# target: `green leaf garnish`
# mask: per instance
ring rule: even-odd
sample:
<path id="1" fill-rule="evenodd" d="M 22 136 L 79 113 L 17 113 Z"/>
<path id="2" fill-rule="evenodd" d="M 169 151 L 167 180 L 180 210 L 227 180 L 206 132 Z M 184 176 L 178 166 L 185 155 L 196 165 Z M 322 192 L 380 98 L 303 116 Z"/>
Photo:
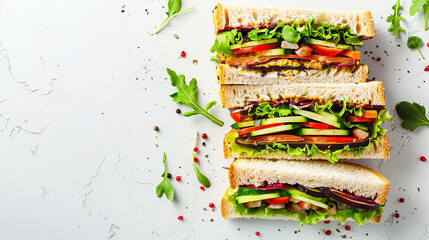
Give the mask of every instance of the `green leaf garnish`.
<path id="1" fill-rule="evenodd" d="M 157 197 L 160 198 L 165 192 L 166 197 L 172 202 L 174 198 L 174 189 L 169 182 L 167 178 L 167 169 L 165 157 L 165 152 L 163 155 L 164 171 L 163 175 L 163 179 L 160 184 L 157 185 L 156 190 Z"/>
<path id="2" fill-rule="evenodd" d="M 410 7 L 410 15 L 412 16 L 416 14 L 422 7 L 425 15 L 425 23 L 424 30 L 426 30 L 429 16 L 429 0 L 412 0 L 412 4 Z"/>
<path id="3" fill-rule="evenodd" d="M 204 109 L 198 104 L 195 96 L 197 88 L 197 82 L 195 78 L 190 81 L 189 85 L 186 85 L 185 80 L 185 76 L 182 74 L 178 76 L 175 72 L 167 68 L 167 72 L 170 76 L 172 86 L 175 86 L 179 91 L 170 95 L 173 99 L 174 102 L 186 104 L 194 109 L 193 111 L 185 112 L 183 115 L 187 117 L 193 115 L 202 114 L 214 123 L 220 126 L 223 126 L 224 122 L 218 119 L 209 113 L 208 114 L 208 110 L 216 104 L 216 101 L 212 101 L 208 103 Z"/>
<path id="4" fill-rule="evenodd" d="M 408 38 L 407 45 L 410 49 L 417 49 L 419 52 L 422 58 L 425 59 L 421 52 L 419 48 L 421 46 L 422 42 L 420 38 L 416 36 L 411 36 Z"/>
<path id="5" fill-rule="evenodd" d="M 206 176 L 200 172 L 196 165 L 195 160 L 194 162 L 195 156 L 194 151 L 192 151 L 192 165 L 195 172 L 198 180 L 204 187 L 209 188 L 210 186 L 210 182 Z M 197 147 L 198 134 L 198 130 L 195 135 L 194 144 L 193 150 L 196 146 Z"/>
<path id="6" fill-rule="evenodd" d="M 161 25 L 156 29 L 154 33 L 156 34 L 173 18 L 179 14 L 187 11 L 193 8 L 193 7 L 188 8 L 184 10 L 180 11 L 181 7 L 181 0 L 169 0 L 168 3 L 168 12 L 166 12 L 167 16 L 167 19 L 163 21 Z"/>
<path id="7" fill-rule="evenodd" d="M 405 31 L 400 25 L 400 21 L 403 20 L 405 20 L 405 18 L 400 16 L 399 11 L 402 7 L 400 4 L 400 0 L 397 0 L 396 4 L 391 8 L 394 10 L 394 13 L 388 17 L 386 21 L 389 22 L 391 22 L 391 25 L 388 30 L 390 33 L 391 31 L 393 35 L 397 35 L 399 32 L 400 31 Z"/>
<path id="8" fill-rule="evenodd" d="M 396 105 L 396 110 L 399 116 L 403 121 L 400 125 L 404 128 L 412 131 L 421 126 L 429 126 L 429 121 L 426 115 L 425 111 L 425 107 L 413 102 L 413 103 L 403 101 Z"/>

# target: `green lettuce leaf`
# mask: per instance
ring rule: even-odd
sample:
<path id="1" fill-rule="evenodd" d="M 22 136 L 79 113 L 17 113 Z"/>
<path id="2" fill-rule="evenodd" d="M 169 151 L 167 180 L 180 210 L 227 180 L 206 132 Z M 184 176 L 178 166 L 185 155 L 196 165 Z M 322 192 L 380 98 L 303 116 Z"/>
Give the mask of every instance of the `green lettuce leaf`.
<path id="1" fill-rule="evenodd" d="M 378 134 L 383 135 L 385 135 L 387 131 L 388 130 L 382 129 L 384 128 L 379 127 L 385 120 L 390 121 L 391 121 L 392 118 L 386 109 L 384 109 L 378 112 L 377 120 L 372 123 L 370 130 L 370 138 L 375 138 Z"/>
<path id="2" fill-rule="evenodd" d="M 230 45 L 243 43 L 243 40 L 242 33 L 237 30 L 238 29 L 234 29 L 230 31 L 228 31 L 222 32 L 222 33 L 216 36 L 215 42 L 211 48 L 210 50 L 213 54 L 215 52 L 220 56 L 224 56 L 222 55 L 230 56 L 231 52 Z"/>
<path id="3" fill-rule="evenodd" d="M 336 215 L 332 215 L 334 219 L 342 221 L 343 225 L 346 221 L 346 220 L 350 218 L 356 221 L 356 223 L 360 226 L 372 218 L 379 215 L 384 211 L 379 203 L 377 210 L 364 210 L 356 208 L 352 209 L 353 210 L 342 211 L 338 211 Z"/>
<path id="4" fill-rule="evenodd" d="M 255 108 L 249 108 L 248 111 L 248 116 L 269 117 L 267 118 L 283 117 L 289 115 L 292 111 L 290 105 L 284 104 L 280 104 L 280 105 L 276 107 L 272 107 L 269 102 L 264 102 L 260 104 Z"/>

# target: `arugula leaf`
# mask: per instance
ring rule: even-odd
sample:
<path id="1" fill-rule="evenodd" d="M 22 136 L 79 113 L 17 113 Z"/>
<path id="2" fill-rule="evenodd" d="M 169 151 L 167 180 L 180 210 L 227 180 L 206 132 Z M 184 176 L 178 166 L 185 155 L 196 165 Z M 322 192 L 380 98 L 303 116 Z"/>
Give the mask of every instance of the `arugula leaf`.
<path id="1" fill-rule="evenodd" d="M 413 103 L 403 101 L 396 105 L 396 110 L 399 116 L 403 121 L 400 125 L 404 128 L 412 131 L 421 126 L 429 126 L 429 121 L 426 115 L 425 111 L 425 107 L 413 102 Z"/>
<path id="2" fill-rule="evenodd" d="M 417 49 L 419 52 L 422 58 L 425 59 L 421 52 L 419 48 L 421 46 L 422 42 L 420 38 L 416 36 L 410 36 L 407 41 L 407 46 L 411 49 Z"/>
<path id="3" fill-rule="evenodd" d="M 174 71 L 167 68 L 167 72 L 170 76 L 172 86 L 174 86 L 179 90 L 169 96 L 173 98 L 174 102 L 186 104 L 194 109 L 193 111 L 185 112 L 183 115 L 187 117 L 198 114 L 202 114 L 214 123 L 220 126 L 223 126 L 224 122 L 218 119 L 209 113 L 208 114 L 208 110 L 216 104 L 216 101 L 212 101 L 208 103 L 204 109 L 198 104 L 195 96 L 197 88 L 197 82 L 195 78 L 190 81 L 189 85 L 186 85 L 185 80 L 185 76 L 182 74 L 178 76 Z"/>
<path id="4" fill-rule="evenodd" d="M 160 198 L 165 192 L 166 197 L 172 202 L 174 198 L 174 189 L 169 182 L 167 178 L 167 169 L 165 157 L 165 152 L 163 155 L 164 171 L 163 175 L 163 179 L 159 185 L 157 185 L 156 190 L 157 197 Z"/>
<path id="5" fill-rule="evenodd" d="M 416 14 L 421 8 L 423 8 L 425 16 L 425 23 L 424 30 L 428 29 L 427 28 L 427 24 L 429 16 L 429 0 L 412 0 L 412 4 L 410 7 L 410 15 L 412 16 Z"/>
<path id="6" fill-rule="evenodd" d="M 393 35 L 397 35 L 399 32 L 400 31 L 405 31 L 400 25 L 400 21 L 403 20 L 405 20 L 405 18 L 400 16 L 399 11 L 402 7 L 400 4 L 400 0 L 397 0 L 396 4 L 391 8 L 394 10 L 394 13 L 388 17 L 386 21 L 392 23 L 388 30 L 390 33 L 391 31 Z"/>
<path id="7" fill-rule="evenodd" d="M 187 11 L 193 8 L 193 7 L 188 8 L 184 10 L 180 11 L 181 7 L 181 0 L 169 0 L 168 3 L 168 12 L 166 12 L 167 16 L 167 19 L 163 21 L 161 25 L 156 29 L 154 33 L 156 34 L 173 18 L 179 14 Z"/>
<path id="8" fill-rule="evenodd" d="M 195 160 L 194 162 L 195 156 L 194 151 L 192 151 L 192 165 L 195 172 L 198 180 L 204 187 L 209 188 L 210 186 L 210 182 L 206 176 L 200 172 L 196 165 Z M 194 144 L 193 150 L 196 146 L 197 147 L 198 134 L 198 130 L 195 135 Z"/>
<path id="9" fill-rule="evenodd" d="M 216 53 L 220 56 L 224 56 L 222 55 L 230 56 L 231 52 L 230 45 L 243 43 L 243 40 L 242 33 L 237 30 L 238 29 L 234 29 L 230 31 L 228 31 L 222 32 L 222 33 L 216 36 L 215 42 L 211 48 L 210 50 L 213 54 L 216 50 Z"/>

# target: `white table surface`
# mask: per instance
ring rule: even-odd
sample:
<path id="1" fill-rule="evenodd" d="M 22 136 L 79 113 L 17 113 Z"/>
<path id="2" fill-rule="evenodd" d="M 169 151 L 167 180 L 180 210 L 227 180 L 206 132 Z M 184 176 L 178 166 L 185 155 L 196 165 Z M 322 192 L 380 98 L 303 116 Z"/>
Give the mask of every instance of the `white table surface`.
<path id="1" fill-rule="evenodd" d="M 13 0 L 0 0 L 0 239 L 292 239 L 340 239 L 343 234 L 348 239 L 428 239 L 429 224 L 428 187 L 429 163 L 418 161 L 421 155 L 429 156 L 429 128 L 420 128 L 412 133 L 400 127 L 400 120 L 393 108 L 400 100 L 416 101 L 429 107 L 428 87 L 429 73 L 422 71 L 429 61 L 420 59 L 418 51 L 406 48 L 406 40 L 409 34 L 421 36 L 424 43 L 420 50 L 429 58 L 429 31 L 423 32 L 423 13 L 410 17 L 408 11 L 411 1 L 403 1 L 402 15 L 408 19 L 400 24 L 409 32 L 402 32 L 400 39 L 387 32 L 389 24 L 385 21 L 395 1 L 290 1 L 258 0 L 223 1 L 238 4 L 346 10 L 371 9 L 375 21 L 376 37 L 364 43 L 363 60 L 371 69 L 370 78 L 375 77 L 384 83 L 388 108 L 394 120 L 386 125 L 391 144 L 390 160 L 355 160 L 379 171 L 391 181 L 391 187 L 381 223 L 359 226 L 350 222 L 351 231 L 347 231 L 338 222 L 322 223 L 312 226 L 301 226 L 294 221 L 223 220 L 220 214 L 220 199 L 227 186 L 227 171 L 221 168 L 231 163 L 222 156 L 222 139 L 232 122 L 227 111 L 216 105 L 210 112 L 225 121 L 225 126 L 219 127 L 201 116 L 185 117 L 176 113 L 177 108 L 187 111 L 189 107 L 174 103 L 168 95 L 175 92 L 165 71 L 166 66 L 187 76 L 187 81 L 194 77 L 198 80 L 199 101 L 204 105 L 211 100 L 218 100 L 214 63 L 208 60 L 212 54 L 208 51 L 214 40 L 211 12 L 217 1 L 197 1 L 183 0 L 183 9 L 192 5 L 196 8 L 177 17 L 157 35 L 151 33 L 164 20 L 168 0 L 91 1 Z M 195 130 L 207 133 L 206 147 L 199 145 L 200 170 L 211 179 L 212 187 L 202 192 L 191 167 L 191 154 Z M 163 151 L 167 156 L 168 171 L 173 175 L 171 182 L 176 191 L 175 201 L 171 203 L 165 197 L 157 198 L 154 189 L 161 180 Z M 179 57 L 182 49 L 188 54 L 184 59 Z M 396 209 L 400 214 L 400 219 L 392 218 Z M 325 236 L 323 230 L 332 230 L 332 236 Z M 216 205 L 213 212 L 208 207 L 210 201 Z M 182 176 L 181 183 L 173 180 L 176 175 Z M 400 197 L 406 198 L 404 203 L 397 202 Z M 185 216 L 183 221 L 176 220 L 179 215 Z M 152 130 L 155 125 L 159 126 L 160 132 Z M 381 57 L 380 63 L 371 58 Z M 254 236 L 255 231 L 259 231 L 262 235 Z"/>

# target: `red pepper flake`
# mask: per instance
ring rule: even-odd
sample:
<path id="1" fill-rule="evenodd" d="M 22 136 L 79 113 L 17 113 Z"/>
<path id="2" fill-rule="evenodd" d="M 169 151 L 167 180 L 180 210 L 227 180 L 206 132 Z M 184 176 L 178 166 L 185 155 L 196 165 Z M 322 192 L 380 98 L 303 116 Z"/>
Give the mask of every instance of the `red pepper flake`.
<path id="1" fill-rule="evenodd" d="M 379 57 L 375 60 L 377 61 L 381 61 L 381 57 Z"/>
<path id="2" fill-rule="evenodd" d="M 179 217 L 178 215 L 178 220 L 183 220 L 183 216 L 181 214 Z"/>
<path id="3" fill-rule="evenodd" d="M 205 187 L 203 186 L 202 186 L 199 188 L 203 191 L 205 191 Z"/>
<path id="4" fill-rule="evenodd" d="M 399 201 L 401 203 L 403 203 L 405 201 L 404 198 L 400 198 Z"/>
<path id="5" fill-rule="evenodd" d="M 400 214 L 398 213 L 396 213 L 394 214 L 395 218 L 399 218 L 400 216 Z"/>
<path id="6" fill-rule="evenodd" d="M 429 41 L 427 44 L 428 48 L 429 46 Z"/>
<path id="7" fill-rule="evenodd" d="M 351 230 L 351 227 L 348 225 L 346 225 L 345 228 L 348 232 L 349 231 Z"/>
<path id="8" fill-rule="evenodd" d="M 330 220 L 326 220 L 325 222 L 324 220 L 324 223 L 329 224 L 330 222 Z"/>
<path id="9" fill-rule="evenodd" d="M 209 207 L 212 208 L 214 208 L 214 204 L 213 203 L 209 203 Z"/>
<path id="10" fill-rule="evenodd" d="M 195 156 L 194 160 L 196 163 L 199 162 L 199 159 L 196 157 Z"/>
<path id="11" fill-rule="evenodd" d="M 327 235 L 330 235 L 331 234 L 331 230 L 329 230 L 325 231 L 326 236 Z"/>
<path id="12" fill-rule="evenodd" d="M 207 134 L 205 133 L 204 133 L 200 136 L 204 139 L 208 138 L 207 137 Z"/>
<path id="13" fill-rule="evenodd" d="M 198 147 L 195 147 L 194 150 L 194 152 L 198 152 L 199 148 L 198 150 Z"/>
<path id="14" fill-rule="evenodd" d="M 186 52 L 184 51 L 181 52 L 181 56 L 182 58 L 186 57 Z"/>
<path id="15" fill-rule="evenodd" d="M 427 65 L 424 69 L 424 71 L 429 71 L 429 65 Z"/>
<path id="16" fill-rule="evenodd" d="M 181 181 L 181 176 L 176 176 L 176 181 Z"/>
<path id="17" fill-rule="evenodd" d="M 260 234 L 259 230 L 258 232 L 257 230 L 255 233 L 256 236 L 259 236 Z"/>
<path id="18" fill-rule="evenodd" d="M 425 161 L 427 160 L 426 157 L 422 156 L 421 155 L 420 160 L 424 162 Z"/>

